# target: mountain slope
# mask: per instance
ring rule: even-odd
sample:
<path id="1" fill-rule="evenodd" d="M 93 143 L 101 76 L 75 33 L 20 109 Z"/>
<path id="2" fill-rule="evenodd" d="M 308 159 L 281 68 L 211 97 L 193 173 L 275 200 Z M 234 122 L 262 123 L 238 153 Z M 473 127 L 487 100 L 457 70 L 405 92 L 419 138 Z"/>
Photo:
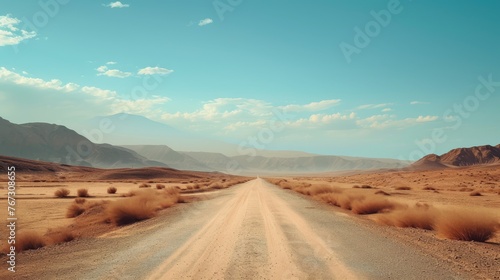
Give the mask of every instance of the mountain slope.
<path id="1" fill-rule="evenodd" d="M 139 167 L 152 166 L 166 166 L 165 164 L 148 160 L 135 152 L 127 149 L 106 144 L 94 144 L 86 138 L 71 130 L 63 126 L 53 124 L 41 123 L 14 124 L 4 119 L 0 118 L 0 155 L 52 162 L 83 166 L 89 166 L 103 168 Z"/>
<path id="2" fill-rule="evenodd" d="M 431 154 L 424 157 L 410 166 L 413 169 L 430 169 L 476 165 L 495 164 L 500 164 L 500 145 L 495 146 L 487 145 L 482 146 L 476 146 L 468 148 L 460 148 L 454 149 L 442 155 Z"/>
<path id="3" fill-rule="evenodd" d="M 269 157 L 257 156 L 253 157 L 244 155 L 229 157 L 219 153 L 183 152 L 183 153 L 216 170 L 224 172 L 233 172 L 238 171 L 244 174 L 274 174 L 313 173 L 352 170 L 382 169 L 387 168 L 399 168 L 407 166 L 407 163 L 399 160 L 360 158 L 352 158 L 336 156 L 312 156 L 290 157 Z"/>
<path id="4" fill-rule="evenodd" d="M 176 151 L 165 145 L 125 145 L 123 147 L 134 151 L 141 155 L 151 160 L 161 162 L 173 168 L 183 170 L 206 171 L 213 171 L 215 170 L 200 162 L 186 154 L 180 153 Z"/>

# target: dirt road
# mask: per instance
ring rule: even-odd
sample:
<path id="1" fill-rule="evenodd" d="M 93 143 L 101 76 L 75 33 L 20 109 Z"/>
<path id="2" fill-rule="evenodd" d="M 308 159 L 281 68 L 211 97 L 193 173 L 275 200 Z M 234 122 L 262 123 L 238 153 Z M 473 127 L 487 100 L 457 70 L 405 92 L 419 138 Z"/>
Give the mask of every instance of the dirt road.
<path id="1" fill-rule="evenodd" d="M 159 217 L 127 227 L 97 239 L 78 240 L 59 246 L 55 246 L 21 254 L 15 278 L 52 279 L 363 279 L 468 279 L 467 275 L 456 275 L 437 260 L 423 254 L 413 247 L 383 235 L 373 228 L 329 207 L 276 187 L 259 178 L 236 187 L 221 191 L 210 199 L 194 203 L 179 205 L 167 210 Z M 5 270 L 0 273 L 2 280 L 5 275 Z"/>

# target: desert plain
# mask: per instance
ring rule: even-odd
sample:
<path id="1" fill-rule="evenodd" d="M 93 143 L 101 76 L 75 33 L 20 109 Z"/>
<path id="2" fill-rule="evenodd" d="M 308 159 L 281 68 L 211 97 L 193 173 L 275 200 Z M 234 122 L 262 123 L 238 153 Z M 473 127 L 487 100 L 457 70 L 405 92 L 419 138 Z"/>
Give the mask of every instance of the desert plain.
<path id="1" fill-rule="evenodd" d="M 422 273 L 433 279 L 499 279 L 500 243 L 499 231 L 500 213 L 500 168 L 496 165 L 490 165 L 428 170 L 397 169 L 302 176 L 279 176 L 262 178 L 255 176 L 235 176 L 214 172 L 192 172 L 163 168 L 117 169 L 97 169 L 31 161 L 4 157 L 3 162 L 18 166 L 16 195 L 17 235 L 18 248 L 15 274 L 0 273 L 11 279 L 209 279 L 421 279 Z M 8 260 L 6 242 L 2 240 L 2 264 Z M 0 189 L 2 205 L 6 205 L 7 187 Z M 5 236 L 9 233 L 3 227 L 1 234 Z"/>

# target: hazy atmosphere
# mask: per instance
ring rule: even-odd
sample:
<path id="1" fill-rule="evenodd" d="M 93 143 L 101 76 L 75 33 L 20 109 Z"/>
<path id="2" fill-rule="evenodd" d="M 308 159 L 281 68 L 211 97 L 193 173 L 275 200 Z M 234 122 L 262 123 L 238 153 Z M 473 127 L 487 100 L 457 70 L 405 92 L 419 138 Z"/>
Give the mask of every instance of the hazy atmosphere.
<path id="1" fill-rule="evenodd" d="M 259 138 L 255 148 L 281 150 L 299 150 L 314 153 L 416 160 L 428 153 L 443 153 L 454 147 L 495 143 L 500 133 L 493 129 L 498 121 L 500 41 L 497 12 L 500 7 L 497 1 L 485 1 L 480 5 L 471 2 L 371 1 L 234 1 L 233 6 L 224 2 L 170 1 L 134 1 L 112 5 L 102 2 L 74 1 L 48 1 L 48 6 L 16 1 L 4 1 L 0 10 L 0 84 L 1 116 L 15 123 L 44 122 L 63 124 L 78 131 L 83 120 L 120 113 L 140 115 L 184 131 L 239 145 L 252 146 L 249 137 Z M 437 128 L 440 141 L 428 144 Z M 143 144 L 155 144 L 156 140 L 143 135 Z"/>

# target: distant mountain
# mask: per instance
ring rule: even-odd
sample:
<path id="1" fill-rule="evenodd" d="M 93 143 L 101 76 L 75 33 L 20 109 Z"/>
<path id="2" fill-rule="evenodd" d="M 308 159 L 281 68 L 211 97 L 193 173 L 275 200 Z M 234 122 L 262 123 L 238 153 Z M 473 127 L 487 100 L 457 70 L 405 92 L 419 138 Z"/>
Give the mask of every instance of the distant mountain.
<path id="1" fill-rule="evenodd" d="M 153 166 L 168 167 L 185 170 L 204 171 L 217 171 L 236 174 L 293 174 L 316 173 L 351 170 L 384 169 L 400 168 L 408 165 L 407 162 L 391 159 L 380 159 L 317 155 L 294 151 L 270 151 L 264 150 L 258 151 L 256 156 L 240 155 L 229 156 L 222 153 L 204 152 L 179 152 L 165 145 L 133 145 L 115 146 L 108 144 L 96 144 L 74 131 L 63 126 L 53 124 L 41 123 L 14 124 L 0 118 L 0 155 L 74 165 L 102 168 L 147 167 Z M 141 135 L 148 135 L 159 141 L 166 141 L 172 138 L 162 136 L 162 133 L 176 133 L 174 129 L 160 123 L 153 122 L 143 117 L 119 114 L 98 121 L 97 125 L 102 133 L 101 138 L 118 131 L 129 131 L 125 134 L 114 134 L 114 138 L 120 135 L 125 142 L 128 134 Z M 84 133 L 98 138 L 99 134 L 96 130 L 85 130 Z M 210 143 L 203 143 L 200 148 L 210 147 Z M 127 122 L 120 123 L 122 116 Z"/>
<path id="2" fill-rule="evenodd" d="M 60 125 L 44 123 L 36 123 L 14 124 L 4 119 L 0 118 L 0 155 L 67 164 L 74 165 L 104 168 L 139 167 L 154 166 L 167 166 L 163 163 L 151 161 L 133 151 L 121 147 L 117 147 L 107 144 L 95 144 L 72 130 Z"/>
<path id="3" fill-rule="evenodd" d="M 218 169 L 211 168 L 186 154 L 175 151 L 169 147 L 165 145 L 126 145 L 122 147 L 132 150 L 145 157 L 151 160 L 161 162 L 173 168 L 183 170 L 206 171 L 214 171 Z"/>
<path id="4" fill-rule="evenodd" d="M 392 159 L 379 159 L 330 156 L 322 156 L 316 155 L 292 157 L 269 157 L 257 156 L 253 157 L 244 155 L 229 157 L 219 153 L 187 152 L 183 153 L 216 170 L 223 172 L 231 172 L 238 171 L 242 174 L 294 174 L 317 173 L 337 171 L 355 170 L 384 169 L 401 168 L 407 166 L 408 162 Z"/>
<path id="5" fill-rule="evenodd" d="M 500 145 L 495 146 L 487 145 L 482 146 L 478 146 L 467 148 L 460 148 L 454 149 L 442 155 L 431 154 L 424 157 L 410 166 L 411 168 L 422 169 L 430 169 L 476 165 L 495 164 L 500 164 Z"/>

